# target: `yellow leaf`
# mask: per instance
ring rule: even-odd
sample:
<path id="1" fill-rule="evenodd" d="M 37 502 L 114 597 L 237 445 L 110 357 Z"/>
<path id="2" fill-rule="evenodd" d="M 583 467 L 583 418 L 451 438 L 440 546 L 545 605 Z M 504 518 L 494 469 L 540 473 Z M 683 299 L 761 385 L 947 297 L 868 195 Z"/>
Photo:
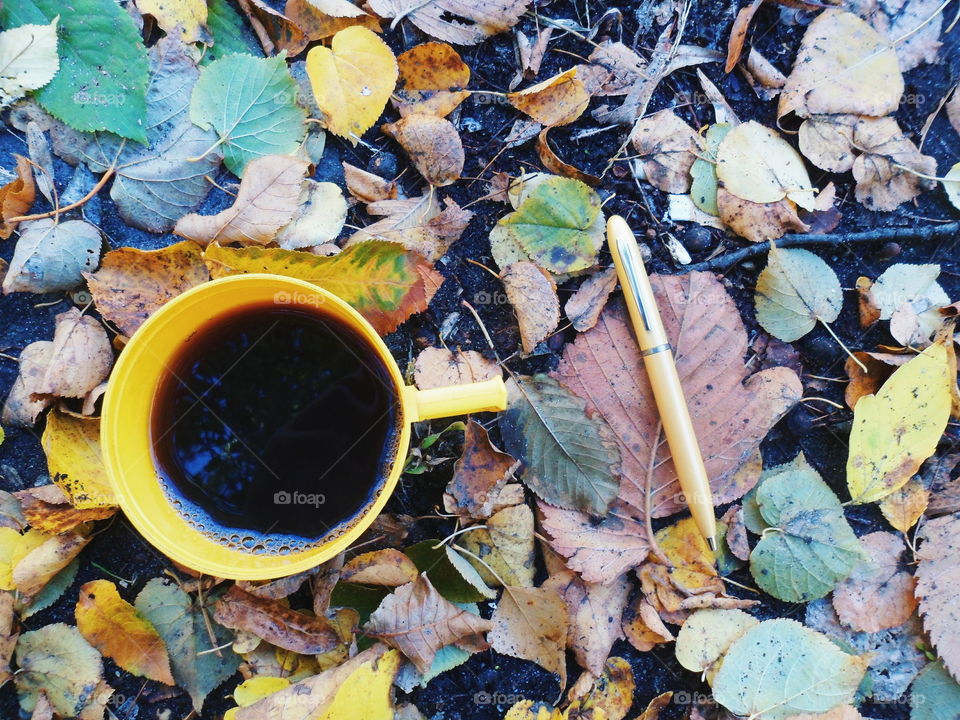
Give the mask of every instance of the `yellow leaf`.
<path id="1" fill-rule="evenodd" d="M 689 590 L 712 590 L 718 593 L 723 591 L 723 586 L 719 579 L 715 564 L 715 557 L 699 530 L 693 518 L 686 518 L 657 532 L 656 537 L 661 549 L 674 566 L 669 572 L 673 580 Z"/>
<path id="2" fill-rule="evenodd" d="M 853 503 L 866 503 L 879 500 L 904 486 L 925 460 L 933 454 L 947 424 L 952 404 L 951 387 L 952 377 L 945 338 L 941 338 L 923 352 L 896 370 L 876 395 L 867 395 L 859 399 L 855 408 L 847 467 L 847 483 Z"/>
<path id="3" fill-rule="evenodd" d="M 284 677 L 260 676 L 255 676 L 244 681 L 234 690 L 233 697 L 237 704 L 242 707 L 247 706 L 269 695 L 290 685 L 290 680 Z"/>
<path id="4" fill-rule="evenodd" d="M 317 104 L 325 116 L 327 128 L 333 133 L 356 143 L 360 136 L 377 121 L 393 91 L 398 77 L 398 66 L 392 51 L 375 33 L 363 27 L 353 26 L 340 31 L 334 36 L 330 48 L 316 46 L 307 54 L 306 69 Z"/>
<path id="5" fill-rule="evenodd" d="M 42 536 L 42 542 L 32 547 L 34 540 L 30 541 L 31 547 L 13 562 L 12 582 L 22 596 L 32 596 L 39 592 L 51 579 L 74 559 L 92 538 L 84 531 L 74 530 L 56 535 L 37 533 Z"/>
<path id="6" fill-rule="evenodd" d="M 42 437 L 42 445 L 47 457 L 48 468 L 52 479 L 70 499 L 76 509 L 86 509 L 116 505 L 117 501 L 101 458 L 99 419 L 81 419 L 54 409 L 47 417 L 46 427 Z"/>
<path id="7" fill-rule="evenodd" d="M 379 658 L 362 664 L 343 682 L 331 703 L 317 720 L 341 720 L 346 717 L 355 720 L 394 720 L 394 707 L 391 695 L 391 688 L 401 662 L 401 654 L 395 650 L 389 650 Z"/>
<path id="8" fill-rule="evenodd" d="M 81 587 L 75 612 L 77 628 L 87 641 L 104 655 L 111 658 L 123 669 L 131 673 L 170 685 L 174 684 L 165 643 L 156 630 L 132 605 L 121 598 L 114 584 L 106 580 L 96 580 L 87 583 Z"/>
<path id="9" fill-rule="evenodd" d="M 16 590 L 12 575 L 13 569 L 26 555 L 45 541 L 48 537 L 45 533 L 32 529 L 22 535 L 16 530 L 6 527 L 0 527 L 0 590 Z"/>
<path id="10" fill-rule="evenodd" d="M 914 526 L 925 511 L 929 503 L 930 493 L 919 480 L 911 479 L 903 487 L 887 496 L 879 504 L 880 510 L 892 527 L 904 533 Z"/>
<path id="11" fill-rule="evenodd" d="M 152 15 L 156 20 L 158 25 L 169 35 L 178 34 L 183 43 L 204 42 L 208 44 L 212 43 L 212 38 L 208 30 L 204 27 L 207 21 L 208 13 L 206 0 L 137 0 L 137 7 L 142 13 Z"/>
<path id="12" fill-rule="evenodd" d="M 583 113 L 590 101 L 590 94 L 582 81 L 577 76 L 577 67 L 547 79 L 527 89 L 507 94 L 507 99 L 512 105 L 543 125 L 550 126 L 564 125 L 573 122 Z"/>

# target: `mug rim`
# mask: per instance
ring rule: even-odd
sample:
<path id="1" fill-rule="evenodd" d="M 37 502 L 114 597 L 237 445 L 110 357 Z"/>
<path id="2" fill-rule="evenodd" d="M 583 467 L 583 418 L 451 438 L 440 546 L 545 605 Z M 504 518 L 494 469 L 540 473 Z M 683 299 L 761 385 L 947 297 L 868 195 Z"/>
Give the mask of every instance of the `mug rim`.
<path id="1" fill-rule="evenodd" d="M 116 362 L 105 393 L 101 424 L 101 442 L 104 464 L 118 503 L 136 530 L 153 546 L 172 559 L 205 574 L 234 579 L 268 579 L 290 575 L 316 566 L 351 545 L 379 515 L 399 480 L 410 437 L 409 391 L 395 359 L 377 332 L 356 309 L 331 292 L 309 282 L 285 276 L 262 273 L 249 273 L 223 277 L 197 285 L 158 308 L 133 334 Z M 234 293 L 231 309 L 260 304 L 264 298 L 246 292 L 257 291 L 290 291 L 295 298 L 320 298 L 320 302 L 294 302 L 286 305 L 316 308 L 330 303 L 337 313 L 372 350 L 392 381 L 397 411 L 393 419 L 393 447 L 379 482 L 371 485 L 372 498 L 357 512 L 326 535 L 316 539 L 308 547 L 287 552 L 253 553 L 213 540 L 191 525 L 163 491 L 161 479 L 151 452 L 145 464 L 142 454 L 144 436 L 152 451 L 149 411 L 157 389 L 155 384 L 136 387 L 137 376 L 160 377 L 167 366 L 164 357 L 151 350 L 153 358 L 146 354 L 156 333 L 170 330 L 171 321 L 203 297 L 218 293 Z M 187 322 L 177 323 L 174 334 L 183 343 L 206 324 L 221 315 L 222 310 Z M 137 408 L 143 408 L 146 395 L 148 412 L 145 423 L 123 416 L 135 397 Z M 160 507 L 147 507 L 147 496 L 157 502 L 158 490 L 161 497 Z M 133 462 L 129 456 L 131 447 L 140 447 Z M 174 526 L 175 532 L 164 532 L 159 525 Z M 237 530 L 239 536 L 249 531 Z"/>

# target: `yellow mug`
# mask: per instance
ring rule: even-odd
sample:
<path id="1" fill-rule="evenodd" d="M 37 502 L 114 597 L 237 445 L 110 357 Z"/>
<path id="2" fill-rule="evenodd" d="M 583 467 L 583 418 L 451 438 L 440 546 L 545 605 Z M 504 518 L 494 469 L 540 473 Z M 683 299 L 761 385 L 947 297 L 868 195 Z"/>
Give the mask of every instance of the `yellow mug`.
<path id="1" fill-rule="evenodd" d="M 105 466 L 119 503 L 131 523 L 151 544 L 172 559 L 199 572 L 225 578 L 251 580 L 271 579 L 307 570 L 331 558 L 352 544 L 381 512 L 402 473 L 410 440 L 412 422 L 506 408 L 506 390 L 501 377 L 477 383 L 424 390 L 405 385 L 401 371 L 378 333 L 354 308 L 328 291 L 305 281 L 269 274 L 243 274 L 214 280 L 189 290 L 161 307 L 136 331 L 120 355 L 110 379 L 104 401 L 101 425 L 101 442 Z M 293 549 L 248 548 L 243 541 L 246 530 L 237 530 L 227 543 L 213 538 L 185 517 L 165 490 L 154 460 L 150 424 L 155 394 L 172 358 L 197 337 L 200 329 L 222 314 L 274 301 L 283 296 L 285 304 L 319 308 L 351 328 L 372 348 L 393 382 L 398 410 L 395 450 L 364 507 L 325 536 Z"/>

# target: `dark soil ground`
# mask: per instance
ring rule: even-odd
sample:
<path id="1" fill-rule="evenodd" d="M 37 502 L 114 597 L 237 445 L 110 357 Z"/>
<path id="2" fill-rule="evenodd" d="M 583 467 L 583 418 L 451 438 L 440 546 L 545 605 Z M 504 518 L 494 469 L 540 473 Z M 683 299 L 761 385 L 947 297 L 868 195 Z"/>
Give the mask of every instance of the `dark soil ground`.
<path id="1" fill-rule="evenodd" d="M 502 359 L 512 357 L 520 340 L 513 314 L 495 277 L 467 259 L 492 267 L 487 234 L 506 209 L 498 203 L 482 202 L 471 207 L 478 215 L 437 268 L 448 278 L 426 312 L 413 318 L 387 339 L 402 368 L 425 346 L 436 345 L 442 327 L 446 345 L 490 353 L 479 325 L 460 303 L 463 298 L 474 304 Z M 427 717 L 472 720 L 499 718 L 519 698 L 556 702 L 560 690 L 556 677 L 534 665 L 487 650 L 409 696 Z M 78 578 L 54 606 L 28 619 L 27 630 L 58 621 L 71 623 L 79 585 L 105 576 L 118 583 L 125 598 L 132 599 L 147 580 L 161 574 L 170 564 L 137 535 L 121 515 L 108 522 L 82 554 Z M 502 139 L 518 115 L 512 108 L 473 96 L 455 114 L 468 158 L 463 181 L 441 191 L 463 205 L 485 194 L 492 171 L 542 170 L 532 142 L 503 152 Z M 762 446 L 766 465 L 790 460 L 800 449 L 841 496 L 845 495 L 844 470 L 850 413 L 814 400 L 800 404 L 772 431 Z M 625 215 L 639 236 L 651 228 L 652 269 L 662 273 L 681 273 L 658 235 L 669 230 L 689 248 L 696 262 L 705 258 L 722 242 L 727 250 L 743 246 L 742 241 L 702 227 L 665 224 L 665 196 L 645 184 L 641 192 L 623 162 L 598 189 L 611 196 L 604 210 Z M 875 278 L 893 262 L 940 263 L 940 281 L 952 299 L 960 299 L 960 267 L 954 238 L 893 248 L 879 244 L 816 249 L 850 290 L 859 275 Z M 0 298 L 0 391 L 5 396 L 18 371 L 13 357 L 29 342 L 52 337 L 54 315 L 70 306 L 68 296 L 16 294 Z M 882 227 L 909 227 L 957 218 L 939 187 L 893 213 L 871 213 L 855 202 L 850 174 L 833 177 L 815 172 L 812 177 L 818 188 L 834 180 L 843 218 L 837 232 L 854 232 Z M 905 131 L 916 138 L 925 120 L 960 76 L 960 29 L 943 39 L 939 65 L 926 65 L 907 73 L 906 99 L 896 116 Z M 315 178 L 343 184 L 341 160 L 393 178 L 406 169 L 401 181 L 409 194 L 420 192 L 422 183 L 397 146 L 374 128 L 364 139 L 371 145 L 352 147 L 330 136 Z M 659 693 L 672 689 L 680 702 L 707 691 L 695 675 L 678 667 L 670 647 L 641 655 L 622 640 L 613 649 L 632 663 L 637 683 L 634 715 Z M 123 719 L 166 717 L 177 720 L 191 713 L 187 695 L 165 698 L 162 686 L 122 672 L 106 659 L 106 679 L 117 691 L 110 712 Z M 27 431 L 9 428 L 0 452 L 0 487 L 10 491 L 46 482 L 46 466 L 39 439 L 43 426 Z M 810 388 L 811 376 L 842 379 L 845 355 L 821 327 L 794 345 L 803 364 L 806 393 L 843 404 L 843 382 L 823 382 Z M 624 138 L 622 129 L 612 129 L 577 142 L 574 135 L 597 124 L 587 113 L 577 123 L 550 133 L 559 155 L 598 175 Z M 511 36 L 501 35 L 462 53 L 473 74 L 471 89 L 503 92 L 516 67 Z M 788 73 L 805 27 L 781 24 L 779 7 L 770 4 L 759 11 L 751 32 L 754 45 L 780 69 Z M 419 516 L 432 514 L 452 471 L 451 461 L 422 476 L 405 476 L 387 510 Z M 692 69 L 672 74 L 657 90 L 649 111 L 672 107 L 696 128 L 713 120 L 711 107 L 697 103 L 699 84 Z M 721 0 L 695 0 L 683 42 L 724 50 L 736 7 Z M 129 228 L 119 218 L 106 192 L 85 207 L 86 216 L 102 228 L 110 247 L 157 248 L 174 242 L 173 236 L 155 236 Z M 702 66 L 741 117 L 775 127 L 775 102 L 760 102 L 738 72 L 725 76 L 717 63 Z M 600 34 L 624 40 L 646 54 L 660 30 L 649 25 L 648 2 L 625 2 Z M 854 292 L 847 292 L 844 311 L 832 327 L 851 349 L 869 349 L 892 340 L 883 328 L 859 329 Z M 730 270 L 725 277 L 751 335 L 758 333 L 751 296 L 763 259 Z M 922 149 L 937 158 L 940 175 L 960 159 L 960 140 L 940 113 Z M 570 34 L 551 45 L 539 77 L 547 77 L 589 55 L 591 47 Z M 591 25 L 614 5 L 590 1 L 550 3 L 541 14 Z M 563 344 L 574 337 L 570 330 L 551 337 L 542 353 L 525 360 L 509 359 L 506 364 L 517 374 L 555 368 Z M 847 512 L 858 535 L 886 527 L 874 506 L 853 508 Z M 450 521 L 425 519 L 410 528 L 409 542 L 444 536 L 453 529 Z M 228 697 L 240 676 L 210 694 L 202 717 L 217 718 L 233 704 Z M 397 53 L 426 39 L 405 22 L 384 36 Z M 27 153 L 23 137 L 9 129 L 0 136 L 0 165 L 13 167 L 12 153 Z M 862 706 L 864 717 L 899 719 L 910 713 L 904 702 Z M 765 600 L 756 615 L 802 617 L 804 606 Z M 0 719 L 12 720 L 20 715 L 14 690 L 10 683 L 0 690 Z M 460 438 L 454 433 L 431 450 L 437 456 L 458 457 Z M 228 204 L 229 196 L 215 189 L 200 212 L 211 213 Z M 58 160 L 57 175 L 61 191 L 73 170 Z M 670 706 L 664 720 L 684 715 L 683 702 Z M 15 241 L 0 243 L 0 257 L 10 260 Z M 355 210 L 347 222 L 361 226 L 370 220 Z M 532 17 L 518 25 L 529 34 L 537 29 Z M 561 304 L 579 282 L 561 288 Z M 752 585 L 743 570 L 733 579 Z M 223 171 L 220 184 L 237 181 Z M 422 435 L 444 426 L 418 428 Z M 496 423 L 488 423 L 497 442 Z M 389 108 L 383 120 L 395 117 Z"/>

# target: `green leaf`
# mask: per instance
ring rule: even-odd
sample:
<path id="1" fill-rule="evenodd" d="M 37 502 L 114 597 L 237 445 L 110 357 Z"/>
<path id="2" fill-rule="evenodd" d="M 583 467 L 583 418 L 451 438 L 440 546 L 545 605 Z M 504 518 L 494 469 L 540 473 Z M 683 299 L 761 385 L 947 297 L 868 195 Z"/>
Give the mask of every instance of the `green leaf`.
<path id="1" fill-rule="evenodd" d="M 339 582 L 334 586 L 330 599 L 330 607 L 347 607 L 355 609 L 359 614 L 359 624 L 363 625 L 368 621 L 370 616 L 377 608 L 386 596 L 390 594 L 391 588 L 384 586 L 370 586 L 345 582 Z"/>
<path id="2" fill-rule="evenodd" d="M 16 662 L 20 669 L 14 676 L 21 708 L 27 713 L 33 712 L 37 702 L 39 692 L 43 691 L 57 714 L 67 717 L 75 717 L 90 699 L 102 676 L 102 665 L 100 653 L 87 642 L 75 627 L 60 623 L 54 623 L 23 634 L 16 645 Z"/>
<path id="3" fill-rule="evenodd" d="M 421 573 L 425 572 L 432 586 L 447 600 L 454 603 L 463 603 L 478 602 L 486 599 L 485 594 L 469 581 L 450 560 L 450 555 L 446 550 L 446 546 L 441 545 L 439 540 L 432 539 L 419 542 L 405 549 L 404 553 L 412 560 Z"/>
<path id="4" fill-rule="evenodd" d="M 121 139 L 113 135 L 101 134 L 85 149 L 86 163 L 93 172 L 102 173 L 117 159 L 116 176 L 110 194 L 122 218 L 131 226 L 156 233 L 168 232 L 179 218 L 200 206 L 212 186 L 205 176 L 214 174 L 222 159 L 218 151 L 205 153 L 218 139 L 212 131 L 199 128 L 191 122 L 188 111 L 192 90 L 200 74 L 183 43 L 168 35 L 150 49 L 150 79 L 147 91 L 146 147 L 128 142 L 121 147 Z"/>
<path id="5" fill-rule="evenodd" d="M 561 508 L 577 510 L 603 516 L 618 495 L 619 481 L 617 473 L 620 457 L 611 429 L 599 415 L 587 416 L 586 402 L 546 374 L 524 379 L 521 385 L 512 379 L 508 383 L 508 409 L 501 417 L 500 426 L 507 452 L 525 463 L 521 480 L 546 502 Z"/>
<path id="6" fill-rule="evenodd" d="M 792 620 L 776 619 L 763 622 L 747 631 L 731 645 L 713 682 L 714 698 L 722 705 L 736 715 L 762 720 L 780 720 L 800 713 L 823 713 L 839 705 L 851 702 L 869 663 L 869 657 L 846 654 L 826 637 Z"/>
<path id="7" fill-rule="evenodd" d="M 271 154 L 288 155 L 294 154 L 305 134 L 305 111 L 296 103 L 297 87 L 288 70 L 284 54 L 271 58 L 257 58 L 241 53 L 222 57 L 204 68 L 193 91 L 190 109 L 191 120 L 204 129 L 213 128 L 221 138 L 225 166 L 239 178 L 250 160 Z"/>
<path id="8" fill-rule="evenodd" d="M 0 26 L 10 29 L 26 24 L 49 24 L 59 15 L 59 37 L 60 71 L 35 95 L 44 108 L 74 128 L 86 131 L 107 130 L 141 143 L 146 140 L 144 121 L 146 110 L 147 59 L 145 48 L 132 18 L 113 0 L 76 0 L 66 3 L 61 0 L 18 0 L 0 5 Z"/>
<path id="9" fill-rule="evenodd" d="M 808 466 L 786 470 L 766 479 L 757 489 L 756 496 L 759 513 L 769 527 L 762 531 L 762 538 L 749 557 L 751 573 L 762 589 L 777 598 L 790 602 L 805 602 L 825 596 L 840 581 L 847 577 L 861 558 L 861 550 L 857 539 L 845 518 L 839 500 L 813 469 Z"/>
<path id="10" fill-rule="evenodd" d="M 422 256 L 406 250 L 401 244 L 381 241 L 366 241 L 346 248 L 337 255 L 326 257 L 302 251 L 291 251 L 274 248 L 229 248 L 211 244 L 205 251 L 204 258 L 211 266 L 211 274 L 215 277 L 246 272 L 274 273 L 308 281 L 328 290 L 352 305 L 382 334 L 391 332 L 414 313 L 423 311 L 442 279 Z"/>
<path id="11" fill-rule="evenodd" d="M 947 672 L 942 663 L 938 661 L 929 665 L 919 673 L 911 688 L 911 707 L 910 720 L 960 720 L 960 685 Z"/>
<path id="12" fill-rule="evenodd" d="M 33 597 L 31 602 L 21 613 L 21 618 L 26 619 L 39 612 L 52 606 L 75 580 L 79 566 L 79 558 L 76 558 L 61 570 Z"/>
<path id="13" fill-rule="evenodd" d="M 822 259 L 807 250 L 799 249 L 782 249 L 772 246 L 769 253 L 768 264 L 758 278 L 755 297 L 757 320 L 770 333 L 783 341 L 791 342 L 804 336 L 813 329 L 817 321 L 828 323 L 836 319 L 841 309 L 843 299 L 841 286 L 835 273 Z"/>
<path id="14" fill-rule="evenodd" d="M 258 57 L 263 57 L 262 48 L 251 31 L 246 25 L 240 15 L 235 11 L 227 0 L 210 0 L 208 7 L 207 27 L 213 38 L 213 46 L 207 49 L 200 63 L 205 66 L 220 58 L 230 54 L 246 53 Z"/>
<path id="15" fill-rule="evenodd" d="M 204 652 L 211 649 L 211 639 L 201 610 L 188 594 L 168 578 L 154 578 L 147 582 L 135 601 L 136 610 L 153 625 L 162 638 L 169 654 L 172 673 L 178 685 L 186 689 L 192 699 L 194 708 L 199 713 L 208 694 L 237 671 L 240 659 L 228 646 L 218 652 Z M 233 635 L 212 620 L 212 611 L 208 611 L 208 620 L 218 646 L 230 643 Z"/>
<path id="16" fill-rule="evenodd" d="M 561 274 L 585 269 L 595 264 L 603 233 L 600 200 L 596 193 L 582 181 L 562 177 L 550 177 L 540 183 L 525 197 L 516 210 L 500 220 L 496 227 L 505 235 L 506 242 L 516 242 L 536 264 L 554 273 Z"/>
<path id="17" fill-rule="evenodd" d="M 690 173 L 692 180 L 690 192 L 691 199 L 698 208 L 714 216 L 719 216 L 719 211 L 717 205 L 717 189 L 718 181 L 716 171 L 716 155 L 718 147 L 732 127 L 730 123 L 718 123 L 709 126 L 705 134 L 706 156 L 702 158 L 698 157 L 691 166 Z"/>

